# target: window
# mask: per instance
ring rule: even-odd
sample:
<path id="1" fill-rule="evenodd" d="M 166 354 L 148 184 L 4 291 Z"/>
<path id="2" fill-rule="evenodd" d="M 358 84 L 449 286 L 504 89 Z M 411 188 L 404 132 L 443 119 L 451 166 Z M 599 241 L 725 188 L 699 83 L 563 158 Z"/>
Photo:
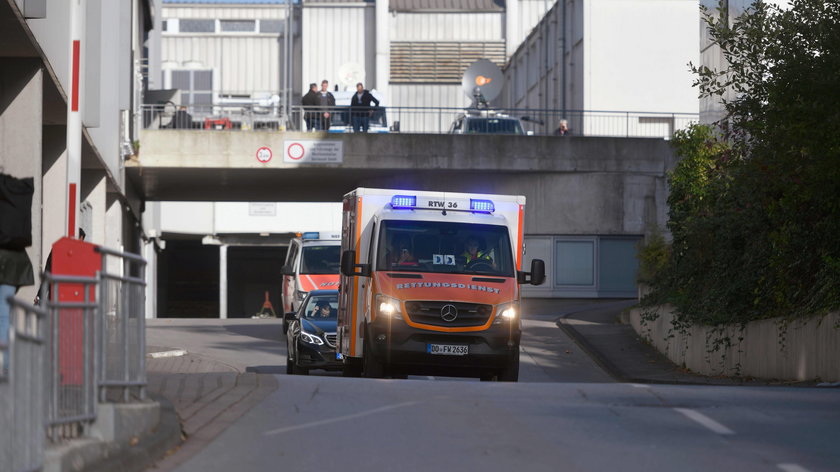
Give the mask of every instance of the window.
<path id="1" fill-rule="evenodd" d="M 330 246 L 305 246 L 303 249 L 300 270 L 300 274 L 338 274 L 340 266 L 340 246 L 336 245 Z"/>
<path id="2" fill-rule="evenodd" d="M 505 226 L 426 221 L 414 221 L 388 220 L 382 223 L 378 243 L 377 266 L 378 270 L 391 270 L 434 273 L 474 274 L 513 277 L 514 273 L 512 253 L 508 230 Z"/>
<path id="3" fill-rule="evenodd" d="M 285 20 L 260 20 L 260 33 L 284 33 Z"/>
<path id="4" fill-rule="evenodd" d="M 186 105 L 211 105 L 213 102 L 213 70 L 170 70 L 169 81 L 164 80 L 165 87 L 177 89 L 181 90 L 181 104 Z M 164 71 L 164 79 L 166 79 L 166 71 Z"/>
<path id="5" fill-rule="evenodd" d="M 168 24 L 167 20 L 162 20 L 161 27 L 161 31 L 163 32 L 167 32 L 168 30 Z"/>
<path id="6" fill-rule="evenodd" d="M 636 278 L 638 270 L 637 247 L 639 238 L 613 238 L 601 237 L 599 243 L 599 291 L 606 292 L 618 292 L 625 291 L 632 292 L 636 290 Z"/>
<path id="7" fill-rule="evenodd" d="M 179 24 L 180 28 L 179 29 L 181 33 L 215 33 L 215 20 L 195 19 L 180 19 Z"/>
<path id="8" fill-rule="evenodd" d="M 220 20 L 220 30 L 223 32 L 254 32 L 256 28 L 256 20 Z"/>
<path id="9" fill-rule="evenodd" d="M 555 284 L 560 285 L 587 286 L 594 286 L 595 282 L 594 262 L 595 248 L 595 242 L 590 240 L 557 240 L 555 248 Z"/>

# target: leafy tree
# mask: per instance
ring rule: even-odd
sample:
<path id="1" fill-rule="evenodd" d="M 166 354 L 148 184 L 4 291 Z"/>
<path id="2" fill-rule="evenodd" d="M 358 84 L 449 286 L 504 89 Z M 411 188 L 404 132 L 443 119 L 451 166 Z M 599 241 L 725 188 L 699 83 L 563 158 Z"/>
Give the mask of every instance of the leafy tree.
<path id="1" fill-rule="evenodd" d="M 670 176 L 670 230 L 673 236 L 672 258 L 655 283 L 656 300 L 675 302 L 680 313 L 689 319 L 709 324 L 740 322 L 775 316 L 803 316 L 840 308 L 840 26 L 840 0 L 792 0 L 789 9 L 779 9 L 759 1 L 730 24 L 723 4 L 716 14 L 705 13 L 706 25 L 729 65 L 722 71 L 692 65 L 701 96 L 723 99 L 726 115 L 717 128 L 696 126 L 678 134 L 673 142 L 682 160 Z M 724 100 L 725 90 L 734 90 L 735 99 Z"/>

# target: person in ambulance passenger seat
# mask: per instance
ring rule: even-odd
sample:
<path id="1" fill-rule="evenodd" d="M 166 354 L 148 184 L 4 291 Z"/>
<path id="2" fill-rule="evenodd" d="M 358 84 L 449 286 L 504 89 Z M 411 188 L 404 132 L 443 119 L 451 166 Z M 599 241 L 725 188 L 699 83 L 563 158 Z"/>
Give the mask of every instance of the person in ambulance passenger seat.
<path id="1" fill-rule="evenodd" d="M 398 234 L 393 239 L 392 249 L 389 255 L 389 260 L 392 266 L 412 266 L 417 265 L 416 259 L 414 257 L 411 250 L 411 242 L 409 236 L 404 234 Z"/>

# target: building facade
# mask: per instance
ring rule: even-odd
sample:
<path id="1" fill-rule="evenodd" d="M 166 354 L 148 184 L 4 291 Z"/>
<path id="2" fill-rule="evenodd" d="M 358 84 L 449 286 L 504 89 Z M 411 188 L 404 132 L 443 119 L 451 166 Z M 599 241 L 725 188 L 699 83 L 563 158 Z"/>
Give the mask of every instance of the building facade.
<path id="1" fill-rule="evenodd" d="M 34 178 L 35 192 L 32 208 L 33 244 L 28 250 L 35 272 L 43 270 L 53 243 L 68 233 L 65 221 L 68 193 L 68 107 L 71 100 L 77 105 L 81 116 L 81 177 L 79 182 L 80 210 L 78 227 L 85 232 L 88 241 L 118 250 L 148 255 L 154 252 L 153 245 L 145 244 L 141 224 L 142 198 L 125 176 L 123 163 L 136 152 L 137 124 L 146 61 L 144 53 L 147 35 L 153 24 L 153 0 L 87 0 L 82 2 L 81 19 L 84 25 L 79 43 L 78 65 L 74 68 L 70 31 L 70 2 L 62 0 L 1 0 L 0 5 L 0 29 L 4 32 L 0 45 L 0 84 L 0 136 L 0 170 L 17 178 Z M 70 80 L 74 70 L 79 72 L 79 88 L 71 91 Z M 26 287 L 18 296 L 33 299 L 37 287 Z"/>

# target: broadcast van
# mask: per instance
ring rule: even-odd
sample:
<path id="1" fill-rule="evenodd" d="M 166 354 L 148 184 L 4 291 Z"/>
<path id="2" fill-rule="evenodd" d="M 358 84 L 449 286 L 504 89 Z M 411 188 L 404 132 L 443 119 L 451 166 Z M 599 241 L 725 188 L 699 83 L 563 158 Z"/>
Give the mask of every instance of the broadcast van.
<path id="1" fill-rule="evenodd" d="M 533 260 L 529 272 L 522 271 L 524 250 L 523 233 L 525 197 L 516 196 L 357 188 L 343 198 L 342 248 L 337 335 L 337 355 L 344 363 L 345 376 L 398 377 L 412 374 L 478 377 L 484 380 L 517 381 L 519 369 L 520 317 L 520 284 L 541 284 L 546 277 L 543 260 Z"/>

